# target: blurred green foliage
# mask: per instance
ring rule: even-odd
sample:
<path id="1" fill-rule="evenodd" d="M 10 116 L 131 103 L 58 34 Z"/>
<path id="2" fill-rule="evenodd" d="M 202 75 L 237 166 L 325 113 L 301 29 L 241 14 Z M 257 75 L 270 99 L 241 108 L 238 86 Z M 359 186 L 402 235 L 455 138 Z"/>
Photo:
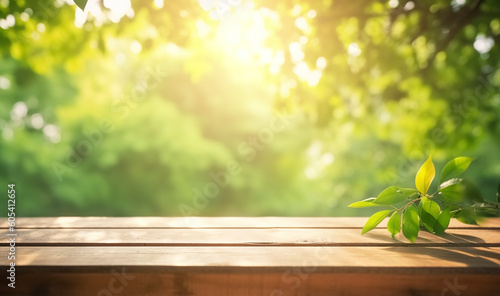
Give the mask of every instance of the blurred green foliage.
<path id="1" fill-rule="evenodd" d="M 414 1 L 331 1 L 240 1 L 99 1 L 87 4 L 85 12 L 65 0 L 0 0 L 0 184 L 16 183 L 18 216 L 105 215 L 109 216 L 254 215 L 315 216 L 345 216 L 368 215 L 370 210 L 345 208 L 349 203 L 374 195 L 389 185 L 410 186 L 414 172 L 430 153 L 439 169 L 448 158 L 461 154 L 477 158 L 466 175 L 480 186 L 484 198 L 494 200 L 500 177 L 500 66 L 500 2 L 494 0 Z"/>

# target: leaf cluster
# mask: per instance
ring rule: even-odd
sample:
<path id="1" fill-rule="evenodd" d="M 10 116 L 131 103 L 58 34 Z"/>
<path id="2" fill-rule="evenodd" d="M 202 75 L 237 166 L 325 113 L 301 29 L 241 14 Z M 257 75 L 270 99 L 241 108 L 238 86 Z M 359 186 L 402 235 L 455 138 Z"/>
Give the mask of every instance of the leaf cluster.
<path id="1" fill-rule="evenodd" d="M 432 233 L 439 234 L 443 233 L 448 227 L 452 217 L 466 224 L 477 224 L 478 218 L 498 211 L 500 203 L 500 187 L 496 202 L 488 202 L 482 198 L 476 185 L 466 179 L 458 178 L 469 166 L 474 159 L 467 157 L 457 157 L 447 163 L 441 171 L 438 189 L 430 195 L 429 190 L 436 174 L 435 167 L 430 156 L 417 172 L 415 180 L 415 189 L 392 186 L 385 189 L 377 196 L 353 203 L 348 206 L 353 208 L 372 207 L 386 207 L 391 208 L 377 212 L 371 216 L 363 227 L 362 235 L 377 227 L 386 217 L 390 216 L 386 227 L 393 237 L 401 232 L 412 244 L 418 236 L 420 229 L 422 228 Z"/>

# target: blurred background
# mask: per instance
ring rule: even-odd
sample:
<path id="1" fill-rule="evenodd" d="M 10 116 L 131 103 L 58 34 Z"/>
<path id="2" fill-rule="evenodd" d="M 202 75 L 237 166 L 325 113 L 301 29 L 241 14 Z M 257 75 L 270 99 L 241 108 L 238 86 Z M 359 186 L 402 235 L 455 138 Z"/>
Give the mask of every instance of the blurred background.
<path id="1" fill-rule="evenodd" d="M 83 12 L 70 0 L 0 0 L 0 184 L 6 188 L 9 182 L 16 183 L 18 216 L 265 216 L 355 216 L 371 214 L 372 210 L 346 208 L 351 202 L 374 196 L 388 185 L 413 186 L 415 172 L 431 153 L 439 171 L 448 160 L 458 156 L 476 157 L 465 176 L 477 183 L 485 199 L 493 201 L 500 178 L 500 2 L 495 0 L 445 0 L 407 1 L 403 0 L 239 1 L 90 0 Z M 6 205 L 0 211 L 6 216 Z"/>

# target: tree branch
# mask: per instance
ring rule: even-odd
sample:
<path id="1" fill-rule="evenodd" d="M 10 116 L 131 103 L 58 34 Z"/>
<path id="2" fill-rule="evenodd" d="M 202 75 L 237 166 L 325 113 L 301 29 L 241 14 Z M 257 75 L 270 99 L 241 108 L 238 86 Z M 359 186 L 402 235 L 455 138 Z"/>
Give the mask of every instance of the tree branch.
<path id="1" fill-rule="evenodd" d="M 433 53 L 427 60 L 427 64 L 423 71 L 427 70 L 434 61 L 438 53 L 446 49 L 449 44 L 455 37 L 470 21 L 476 17 L 480 10 L 480 6 L 485 0 L 475 0 L 468 8 L 464 8 L 459 11 L 456 20 L 449 29 L 447 36 L 438 44 L 437 43 L 436 49 Z"/>

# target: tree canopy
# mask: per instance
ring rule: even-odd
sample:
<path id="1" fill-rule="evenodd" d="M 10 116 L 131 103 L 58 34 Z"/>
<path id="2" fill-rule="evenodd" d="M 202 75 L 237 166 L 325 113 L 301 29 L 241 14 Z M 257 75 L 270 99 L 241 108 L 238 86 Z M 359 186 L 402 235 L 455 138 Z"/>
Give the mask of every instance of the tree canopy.
<path id="1" fill-rule="evenodd" d="M 500 177 L 499 149 L 500 145 L 500 2 L 494 0 L 382 1 L 377 0 L 269 1 L 206 0 L 192 1 L 89 1 L 82 11 L 70 0 L 0 0 L 0 183 L 15 182 L 20 196 L 19 214 L 27 216 L 62 215 L 301 215 L 310 216 L 367 214 L 363 209 L 345 209 L 345 205 L 376 194 L 393 183 L 410 184 L 419 165 L 431 154 L 438 167 L 454 156 L 465 155 L 477 158 L 467 176 L 477 182 L 485 199 L 494 199 Z"/>

